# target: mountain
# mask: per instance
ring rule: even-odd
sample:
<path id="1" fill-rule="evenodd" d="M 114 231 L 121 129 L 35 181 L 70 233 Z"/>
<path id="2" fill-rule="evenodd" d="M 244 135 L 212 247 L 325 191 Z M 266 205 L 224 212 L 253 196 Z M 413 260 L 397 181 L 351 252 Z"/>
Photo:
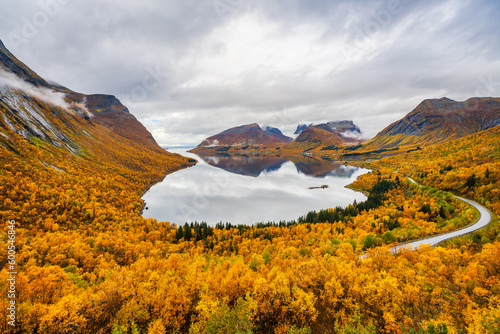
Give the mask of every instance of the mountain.
<path id="1" fill-rule="evenodd" d="M 64 173 L 69 180 L 78 180 L 83 177 L 103 178 L 118 182 L 116 189 L 127 183 L 135 192 L 134 203 L 140 203 L 141 194 L 149 185 L 162 179 L 167 171 L 192 164 L 190 160 L 179 155 L 168 153 L 159 146 L 149 132 L 115 96 L 100 94 L 88 95 L 75 92 L 65 87 L 48 82 L 15 57 L 0 40 L 0 162 L 16 166 L 21 170 L 27 165 L 30 171 L 28 175 L 18 174 L 19 180 L 49 169 L 50 173 L 44 175 L 46 182 L 58 182 L 59 175 L 52 175 L 53 171 Z M 1 174 L 0 181 L 7 185 L 10 181 L 9 174 Z"/>
<path id="2" fill-rule="evenodd" d="M 82 103 L 93 115 L 92 121 L 96 123 L 104 126 L 121 136 L 155 149 L 159 147 L 153 136 L 129 111 L 115 96 L 99 94 L 87 95 L 76 93 L 66 89 L 59 88 L 58 90 L 65 93 L 67 98 L 77 103 Z"/>
<path id="3" fill-rule="evenodd" d="M 355 138 L 357 139 L 361 137 L 361 130 L 351 121 L 337 121 L 335 122 L 330 122 L 316 125 L 315 127 L 323 129 L 330 132 L 338 134 L 345 138 Z"/>
<path id="4" fill-rule="evenodd" d="M 309 126 L 302 125 L 302 130 L 297 138 L 292 142 L 284 147 L 285 150 L 311 150 L 316 148 L 333 147 L 340 147 L 359 144 L 361 141 L 361 130 L 351 121 L 337 121 L 335 122 L 331 122 Z M 297 130 L 301 128 L 300 124 Z"/>
<path id="5" fill-rule="evenodd" d="M 263 131 L 274 138 L 278 139 L 279 142 L 287 143 L 292 141 L 292 138 L 285 136 L 278 128 L 272 127 L 266 126 L 268 127 L 264 127 Z"/>
<path id="6" fill-rule="evenodd" d="M 11 260 L 11 269 L 20 272 L 15 281 L 28 283 L 42 289 L 31 296 L 19 294 L 14 296 L 19 312 L 11 317 L 13 325 L 7 325 L 7 317 L 3 317 L 0 326 L 0 333 L 38 331 L 59 333 L 74 332 L 71 328 L 76 322 L 90 333 L 109 332 L 112 328 L 93 317 L 79 321 L 71 315 L 62 315 L 66 324 L 51 326 L 42 319 L 51 312 L 48 308 L 65 299 L 77 300 L 90 290 L 73 293 L 75 285 L 67 274 L 67 267 L 86 276 L 106 257 L 117 267 L 128 265 L 140 257 L 129 253 L 125 254 L 124 248 L 113 253 L 117 256 L 112 259 L 106 254 L 94 252 L 104 250 L 99 241 L 107 239 L 110 245 L 155 243 L 161 239 L 166 239 L 173 230 L 168 223 L 160 223 L 140 216 L 145 204 L 141 198 L 146 189 L 164 178 L 167 172 L 192 165 L 194 160 L 166 152 L 155 143 L 150 134 L 115 97 L 104 95 L 90 95 L 80 94 L 46 81 L 10 53 L 0 40 L 0 222 L 10 222 L 11 233 L 15 232 L 15 249 L 20 254 L 32 246 L 45 244 L 46 249 L 62 250 L 51 258 L 38 256 L 38 250 L 26 254 L 25 260 L 17 257 L 14 265 Z M 36 313 L 41 305 L 35 294 L 54 296 L 56 290 L 62 292 L 56 299 L 47 299 L 42 313 Z M 70 248 L 80 255 L 77 261 L 65 255 Z M 143 231 L 156 233 L 145 238 L 139 237 Z M 121 231 L 129 231 L 128 237 L 119 240 Z M 1 238 L 2 250 L 7 248 L 7 238 Z M 94 310 L 72 309 L 95 315 Z M 70 307 L 59 304 L 58 309 L 67 311 Z M 30 279 L 23 273 L 36 273 Z M 20 287 L 23 292 L 35 290 Z M 52 245 L 47 244 L 47 240 L 55 240 Z M 29 321 L 27 314 L 34 314 Z M 97 280 L 89 276 L 89 282 Z M 15 327 L 15 332 L 7 327 Z M 6 305 L 3 298 L 0 304 Z"/>
<path id="7" fill-rule="evenodd" d="M 313 125 L 313 123 L 308 124 L 310 125 L 306 124 L 299 124 L 296 129 L 294 133 L 294 135 L 298 135 L 305 129 Z"/>
<path id="8" fill-rule="evenodd" d="M 20 134 L 26 139 L 37 138 L 47 141 L 57 146 L 75 147 L 79 146 L 68 134 L 64 124 L 69 128 L 74 127 L 70 123 L 75 120 L 70 116 L 79 116 L 79 122 L 86 122 L 90 125 L 100 124 L 120 136 L 155 150 L 162 150 L 149 132 L 129 111 L 117 98 L 111 95 L 96 94 L 88 95 L 75 92 L 65 87 L 47 82 L 8 51 L 8 50 L 0 40 L 0 86 L 3 121 L 3 125 Z M 85 126 L 78 125 L 75 129 L 79 127 L 85 128 Z"/>
<path id="9" fill-rule="evenodd" d="M 283 135 L 279 129 L 270 127 L 265 127 L 263 130 L 257 123 L 253 123 L 228 129 L 218 134 L 207 138 L 194 149 L 191 151 L 197 153 L 211 151 L 224 151 L 256 148 L 263 149 L 265 148 L 281 146 L 292 141 L 292 139 Z"/>
<path id="10" fill-rule="evenodd" d="M 5 47 L 2 41 L 0 39 L 0 68 L 7 72 L 12 73 L 24 81 L 36 87 L 50 87 L 50 84 L 48 83 L 42 78 L 12 55 L 9 50 Z"/>
<path id="11" fill-rule="evenodd" d="M 458 102 L 444 97 L 440 99 L 429 99 L 422 102 L 412 111 L 402 119 L 393 123 L 387 127 L 371 140 L 364 145 L 366 149 L 387 149 L 399 146 L 420 146 L 440 143 L 459 138 L 500 125 L 500 99 L 488 97 L 480 98 L 471 98 L 463 102 Z"/>

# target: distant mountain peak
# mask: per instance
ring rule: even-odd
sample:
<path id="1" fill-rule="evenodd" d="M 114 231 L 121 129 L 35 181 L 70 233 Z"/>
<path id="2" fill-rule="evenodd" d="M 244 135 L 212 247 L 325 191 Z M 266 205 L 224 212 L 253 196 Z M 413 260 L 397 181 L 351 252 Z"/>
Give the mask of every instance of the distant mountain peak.
<path id="1" fill-rule="evenodd" d="M 443 97 L 439 100 L 444 100 L 452 102 L 457 102 L 455 100 L 445 97 Z"/>
<path id="2" fill-rule="evenodd" d="M 266 126 L 261 129 L 266 133 L 270 135 L 282 135 L 282 133 L 279 129 L 275 127 Z"/>
<path id="3" fill-rule="evenodd" d="M 296 135 L 298 135 L 305 129 L 312 126 L 314 124 L 312 123 L 308 124 L 299 124 L 296 129 L 294 133 Z"/>
<path id="4" fill-rule="evenodd" d="M 345 133 L 347 137 L 353 138 L 357 137 L 358 138 L 362 136 L 361 130 L 356 126 L 352 120 L 343 120 L 341 121 L 334 121 L 313 125 L 313 123 L 307 124 L 299 124 L 294 134 L 299 135 L 301 132 L 310 127 L 317 127 L 329 132 L 337 132 L 340 134 Z"/>
<path id="5" fill-rule="evenodd" d="M 345 120 L 341 121 L 334 121 L 313 125 L 300 124 L 297 128 L 296 133 L 300 132 L 296 139 L 285 147 L 285 149 L 298 150 L 313 149 L 317 147 L 335 146 L 339 147 L 349 145 L 358 144 L 363 141 L 361 138 L 362 134 L 360 129 L 350 120 Z"/>
<path id="6" fill-rule="evenodd" d="M 263 129 L 256 123 L 249 124 L 243 125 L 228 129 L 216 135 L 207 138 L 194 149 L 193 152 L 199 152 L 203 150 L 215 149 L 218 147 L 232 148 L 237 148 L 253 146 L 260 146 L 264 147 L 269 146 L 279 146 L 291 142 L 293 139 L 283 135 L 281 131 L 277 128 L 267 126 Z"/>
<path id="7" fill-rule="evenodd" d="M 285 136 L 278 128 L 274 127 L 267 126 L 263 129 L 265 133 L 276 138 L 281 142 L 287 143 L 292 141 L 292 138 Z"/>

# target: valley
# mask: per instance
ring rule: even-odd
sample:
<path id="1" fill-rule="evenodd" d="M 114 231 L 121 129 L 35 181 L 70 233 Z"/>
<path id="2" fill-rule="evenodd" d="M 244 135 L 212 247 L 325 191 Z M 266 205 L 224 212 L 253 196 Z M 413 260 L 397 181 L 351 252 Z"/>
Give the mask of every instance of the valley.
<path id="1" fill-rule="evenodd" d="M 278 129 L 252 123 L 231 128 L 204 140 L 193 152 L 180 154 L 163 150 L 149 132 L 114 95 L 82 94 L 44 80 L 0 44 L 0 218 L 4 223 L 0 237 L 1 289 L 0 307 L 5 310 L 15 301 L 17 327 L 9 326 L 9 313 L 0 313 L 1 333 L 163 333 L 268 333 L 272 334 L 341 333 L 437 333 L 495 333 L 500 319 L 500 134 L 497 98 L 473 98 L 464 102 L 440 99 L 425 100 L 400 121 L 390 125 L 371 140 L 363 140 L 361 130 L 352 121 L 334 120 L 314 125 L 299 125 L 295 138 L 286 136 Z M 414 250 L 391 251 L 403 242 L 434 243 L 429 236 L 458 234 L 434 247 L 424 246 Z M 16 298 L 8 298 L 12 261 L 9 252 L 11 230 L 15 230 Z M 491 223 L 481 207 L 480 229 L 468 227 L 478 219 L 477 210 L 460 198 L 474 200 L 491 213 Z M 175 216 L 178 209 L 191 214 Z"/>

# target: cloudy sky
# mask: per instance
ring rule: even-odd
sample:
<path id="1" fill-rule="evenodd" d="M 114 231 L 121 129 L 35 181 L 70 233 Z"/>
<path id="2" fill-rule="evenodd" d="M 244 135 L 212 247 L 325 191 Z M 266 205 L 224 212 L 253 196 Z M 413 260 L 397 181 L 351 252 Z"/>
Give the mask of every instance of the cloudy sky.
<path id="1" fill-rule="evenodd" d="M 0 0 L 0 37 L 8 49 L 43 77 L 83 93 L 104 93 L 116 95 L 152 133 L 160 144 L 169 146 L 198 144 L 206 137 L 231 127 L 252 122 L 278 127 L 288 134 L 292 134 L 297 124 L 352 119 L 368 138 L 412 110 L 422 99 L 444 97 L 461 100 L 474 96 L 500 96 L 500 2 L 496 0 L 451 0 L 447 1 L 387 0 L 376 1 L 322 0 L 55 0 Z"/>

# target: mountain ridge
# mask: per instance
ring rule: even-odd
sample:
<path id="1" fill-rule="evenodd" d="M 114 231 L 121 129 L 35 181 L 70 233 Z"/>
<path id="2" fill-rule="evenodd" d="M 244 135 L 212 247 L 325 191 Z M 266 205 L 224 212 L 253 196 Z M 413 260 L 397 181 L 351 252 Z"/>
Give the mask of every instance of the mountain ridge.
<path id="1" fill-rule="evenodd" d="M 271 147 L 281 146 L 292 141 L 292 138 L 285 136 L 278 128 L 266 127 L 263 129 L 256 123 L 251 123 L 249 124 L 233 127 L 223 131 L 218 134 L 208 137 L 190 152 L 197 153 L 211 151 L 221 151 L 226 152 L 230 150 L 250 149 L 265 149 Z"/>
<path id="2" fill-rule="evenodd" d="M 190 152 L 196 153 L 223 152 L 229 153 L 238 151 L 263 150 L 302 151 L 328 146 L 342 147 L 361 143 L 361 130 L 351 121 L 346 120 L 342 121 L 335 121 L 313 125 L 299 124 L 296 131 L 301 133 L 294 139 L 286 136 L 277 128 L 269 127 L 261 128 L 257 123 L 253 123 L 235 127 L 225 130 L 218 134 L 207 138 Z"/>
<path id="3" fill-rule="evenodd" d="M 50 114 L 58 116 L 58 121 L 69 124 L 66 113 L 72 113 L 81 117 L 92 124 L 102 125 L 121 137 L 137 142 L 155 150 L 162 150 L 151 134 L 114 95 L 96 94 L 88 95 L 76 92 L 57 84 L 50 84 L 13 55 L 0 40 L 0 89 L 2 93 L 1 101 L 4 110 L 3 119 L 4 126 L 9 128 L 23 135 L 25 139 L 38 138 L 71 150 L 77 150 L 78 145 L 63 131 L 55 131 L 64 128 L 61 124 L 50 126 L 55 121 Z M 40 106 L 40 98 L 44 105 Z M 50 109 L 51 113 L 45 113 Z"/>
<path id="4" fill-rule="evenodd" d="M 365 148 L 376 149 L 387 149 L 405 145 L 428 145 L 440 143 L 459 138 L 481 131 L 486 130 L 500 124 L 500 98 L 486 97 L 474 97 L 462 102 L 458 102 L 444 97 L 439 99 L 427 99 L 422 102 L 403 118 L 389 125 L 365 144 Z"/>
<path id="5" fill-rule="evenodd" d="M 296 132 L 301 131 L 294 141 L 284 147 L 285 150 L 299 151 L 312 150 L 327 147 L 335 147 L 339 148 L 351 145 L 355 145 L 365 141 L 361 139 L 362 133 L 358 126 L 355 125 L 353 121 L 347 120 L 336 121 L 307 126 L 303 124 L 298 126 Z"/>

